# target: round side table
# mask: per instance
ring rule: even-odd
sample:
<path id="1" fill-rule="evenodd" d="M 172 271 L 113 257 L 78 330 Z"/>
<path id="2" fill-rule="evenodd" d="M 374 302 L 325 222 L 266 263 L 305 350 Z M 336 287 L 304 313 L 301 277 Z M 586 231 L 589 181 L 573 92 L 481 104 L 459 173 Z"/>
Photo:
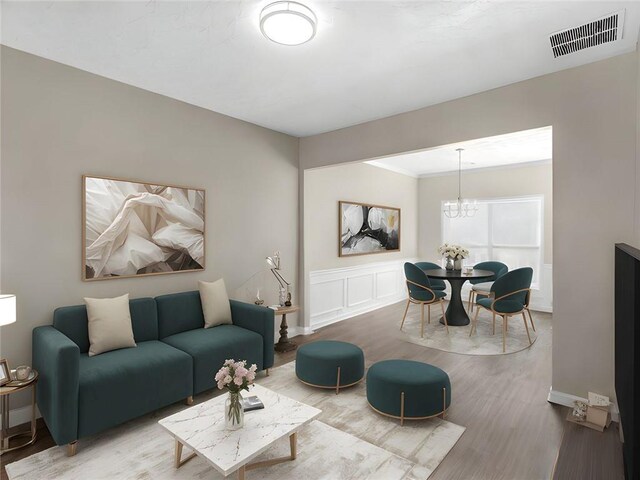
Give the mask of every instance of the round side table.
<path id="1" fill-rule="evenodd" d="M 0 404 L 1 408 L 2 428 L 0 431 L 0 455 L 32 444 L 36 441 L 36 386 L 38 378 L 38 372 L 33 369 L 29 378 L 24 381 L 14 380 L 0 387 Z M 31 405 L 32 408 L 30 428 L 31 429 L 9 435 L 9 399 L 11 394 L 27 389 L 32 388 Z M 13 443 L 15 445 L 10 445 L 12 439 L 17 439 L 22 437 L 22 440 Z"/>
<path id="2" fill-rule="evenodd" d="M 281 353 L 291 351 L 296 349 L 297 345 L 288 338 L 288 326 L 286 318 L 287 314 L 298 312 L 299 307 L 295 305 L 289 306 L 282 306 L 275 310 L 275 316 L 281 315 L 282 319 L 279 332 L 280 336 L 279 341 L 275 345 L 275 351 Z"/>

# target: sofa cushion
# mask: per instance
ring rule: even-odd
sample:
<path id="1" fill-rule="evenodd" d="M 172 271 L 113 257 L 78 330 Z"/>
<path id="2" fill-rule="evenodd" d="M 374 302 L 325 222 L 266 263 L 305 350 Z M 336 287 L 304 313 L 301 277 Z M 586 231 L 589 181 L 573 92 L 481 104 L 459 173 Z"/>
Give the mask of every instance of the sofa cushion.
<path id="1" fill-rule="evenodd" d="M 139 342 L 137 347 L 118 350 L 91 357 L 86 354 L 80 354 L 79 371 L 78 416 L 78 438 L 93 434 L 188 397 L 193 393 L 192 360 L 191 356 L 160 341 Z"/>
<path id="2" fill-rule="evenodd" d="M 247 360 L 249 365 L 255 363 L 259 370 L 263 370 L 263 337 L 258 333 L 233 325 L 221 325 L 207 329 L 201 328 L 180 333 L 161 339 L 170 345 L 187 353 L 193 357 L 193 382 L 195 395 L 216 385 L 214 378 L 215 374 L 222 366 L 226 359 Z"/>
<path id="3" fill-rule="evenodd" d="M 159 296 L 155 298 L 158 311 L 158 316 L 159 338 L 162 339 L 166 337 L 190 330 L 202 328 L 204 325 L 204 318 L 199 291 L 191 291 L 179 293 Z"/>
<path id="4" fill-rule="evenodd" d="M 88 353 L 90 357 L 112 350 L 136 346 L 134 339 L 129 306 L 129 293 L 119 297 L 111 298 L 84 298 L 87 307 L 88 325 L 88 330 L 90 345 Z"/>
<path id="5" fill-rule="evenodd" d="M 232 324 L 232 315 L 228 296 L 224 280 L 222 278 L 214 282 L 207 282 L 199 281 L 199 289 L 205 324 L 205 328 L 209 328 L 223 324 Z"/>
<path id="6" fill-rule="evenodd" d="M 86 353 L 89 349 L 88 324 L 86 305 L 77 305 L 57 308 L 54 312 L 53 319 L 53 326 L 64 334 L 77 344 L 81 353 Z M 156 306 L 156 301 L 152 298 L 139 298 L 130 300 L 129 305 L 131 320 L 135 342 L 143 342 L 151 340 L 158 340 L 158 322 Z"/>

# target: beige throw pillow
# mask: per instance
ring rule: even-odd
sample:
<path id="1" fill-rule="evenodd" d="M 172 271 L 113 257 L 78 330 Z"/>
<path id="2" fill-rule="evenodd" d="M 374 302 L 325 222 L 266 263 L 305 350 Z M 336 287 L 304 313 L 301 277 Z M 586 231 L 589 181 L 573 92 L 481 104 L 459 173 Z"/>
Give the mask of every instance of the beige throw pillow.
<path id="1" fill-rule="evenodd" d="M 231 312 L 229 300 L 227 293 L 225 284 L 223 278 L 213 282 L 207 282 L 199 281 L 199 288 L 205 323 L 205 328 L 208 328 L 223 324 L 232 324 Z"/>
<path id="2" fill-rule="evenodd" d="M 92 356 L 113 350 L 129 347 L 136 347 L 133 334 L 129 305 L 129 295 L 125 294 L 119 297 L 98 299 L 94 298 L 84 298 L 86 304 L 88 320 L 88 331 L 90 347 L 87 355 Z"/>

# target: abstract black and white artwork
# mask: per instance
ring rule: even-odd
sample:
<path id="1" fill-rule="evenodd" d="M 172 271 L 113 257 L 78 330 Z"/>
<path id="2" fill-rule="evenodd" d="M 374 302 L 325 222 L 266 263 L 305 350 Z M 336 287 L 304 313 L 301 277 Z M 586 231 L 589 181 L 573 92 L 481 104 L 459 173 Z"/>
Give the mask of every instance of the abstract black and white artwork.
<path id="1" fill-rule="evenodd" d="M 107 178 L 83 176 L 83 280 L 92 280 L 200 270 L 205 268 L 205 191 L 200 189 L 154 184 Z"/>
<path id="2" fill-rule="evenodd" d="M 347 256 L 380 253 L 400 250 L 400 209 L 398 208 L 340 201 L 339 204 L 340 226 L 339 256 Z"/>

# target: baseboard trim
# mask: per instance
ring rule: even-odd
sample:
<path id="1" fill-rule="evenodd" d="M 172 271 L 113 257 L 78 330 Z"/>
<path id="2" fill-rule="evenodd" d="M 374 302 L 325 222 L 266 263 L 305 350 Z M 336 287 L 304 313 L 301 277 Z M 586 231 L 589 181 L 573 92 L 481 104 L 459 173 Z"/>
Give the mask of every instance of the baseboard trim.
<path id="1" fill-rule="evenodd" d="M 573 407 L 575 401 L 581 401 L 585 402 L 589 401 L 585 398 L 562 392 L 555 390 L 551 387 L 547 399 L 548 402 L 569 407 Z M 611 417 L 613 422 L 619 422 L 619 413 L 617 405 L 614 401 L 611 406 Z"/>
<path id="2" fill-rule="evenodd" d="M 28 406 L 18 408 L 10 409 L 10 415 L 9 428 L 24 424 L 29 423 L 31 420 L 32 408 L 29 404 Z M 41 418 L 41 415 L 36 406 L 36 419 Z"/>
<path id="3" fill-rule="evenodd" d="M 553 310 L 551 306 L 537 305 L 533 303 L 529 306 L 531 310 L 544 313 L 548 313 L 552 314 Z"/>
<path id="4" fill-rule="evenodd" d="M 314 333 L 314 331 L 311 327 L 293 326 L 288 328 L 288 337 L 294 337 L 300 335 L 309 335 L 313 333 Z"/>

